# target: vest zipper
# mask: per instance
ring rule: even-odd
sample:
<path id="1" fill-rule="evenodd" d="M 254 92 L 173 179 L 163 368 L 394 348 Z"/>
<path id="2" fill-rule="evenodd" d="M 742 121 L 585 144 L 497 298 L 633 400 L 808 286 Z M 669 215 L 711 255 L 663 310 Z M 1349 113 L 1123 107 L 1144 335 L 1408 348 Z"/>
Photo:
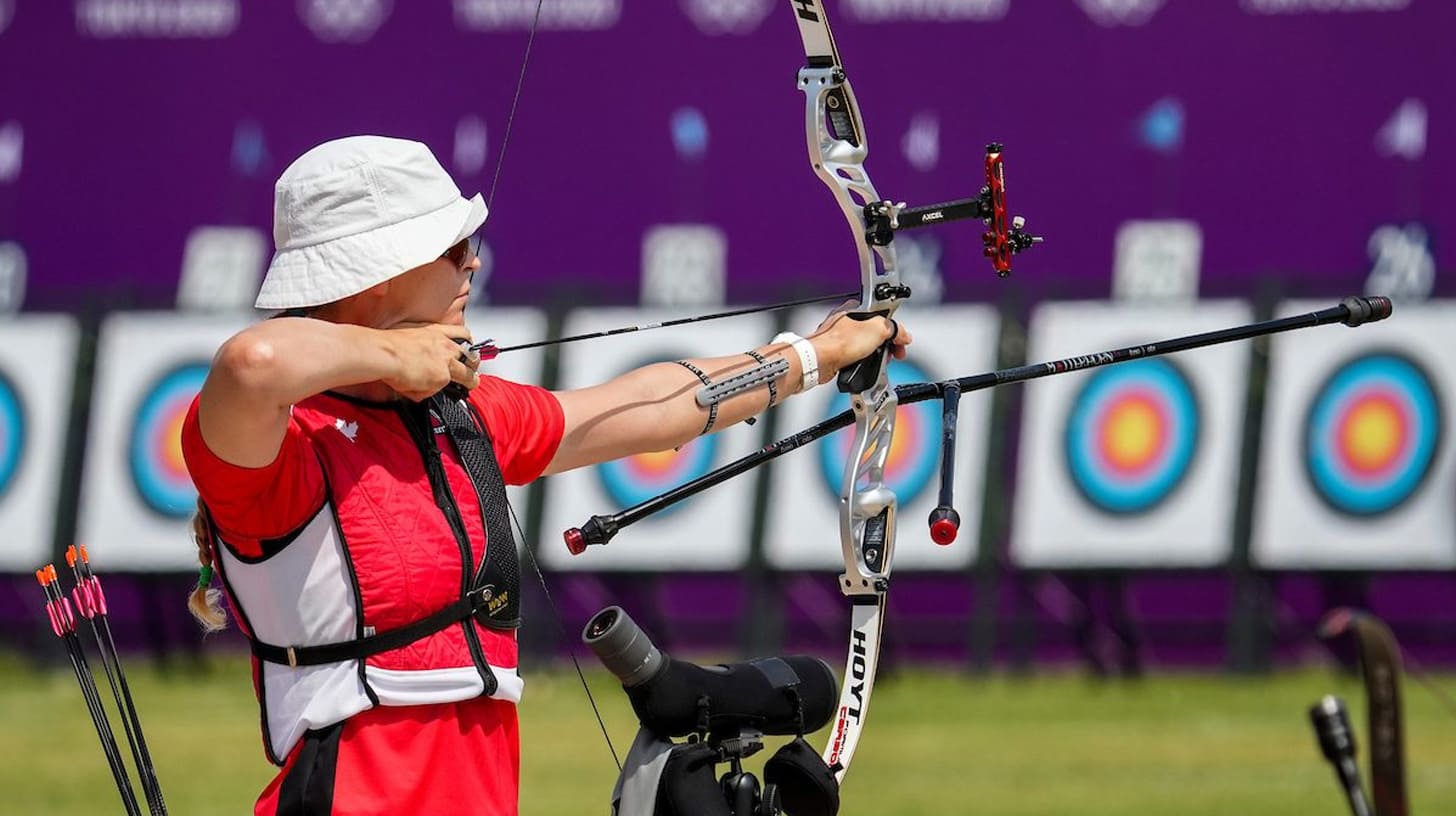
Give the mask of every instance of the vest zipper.
<path id="1" fill-rule="evenodd" d="M 459 549 L 461 560 L 461 598 L 470 591 L 474 573 L 472 553 L 465 527 L 442 465 L 442 453 L 436 440 L 427 404 L 419 403 L 412 405 L 399 405 L 401 416 L 422 457 L 435 502 L 447 520 Z M 465 639 L 476 668 L 482 678 L 485 697 L 496 692 L 498 683 L 485 658 L 474 623 L 474 616 L 469 616 L 462 623 Z"/>

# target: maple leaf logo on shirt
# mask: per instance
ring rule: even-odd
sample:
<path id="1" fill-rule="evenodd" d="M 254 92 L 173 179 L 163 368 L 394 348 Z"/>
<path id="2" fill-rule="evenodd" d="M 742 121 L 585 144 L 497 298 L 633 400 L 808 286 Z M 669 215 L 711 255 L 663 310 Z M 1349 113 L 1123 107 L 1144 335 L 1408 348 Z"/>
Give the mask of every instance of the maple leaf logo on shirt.
<path id="1" fill-rule="evenodd" d="M 342 418 L 336 418 L 335 427 L 350 441 L 355 443 L 358 431 L 358 421 L 348 422 Z"/>

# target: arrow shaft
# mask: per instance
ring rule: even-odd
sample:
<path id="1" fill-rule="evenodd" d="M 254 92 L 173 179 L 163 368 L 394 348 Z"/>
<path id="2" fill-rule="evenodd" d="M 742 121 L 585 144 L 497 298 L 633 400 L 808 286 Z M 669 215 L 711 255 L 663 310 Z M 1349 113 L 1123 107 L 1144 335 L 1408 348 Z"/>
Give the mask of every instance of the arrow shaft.
<path id="1" fill-rule="evenodd" d="M 665 321 L 624 327 L 504 347 L 495 349 L 495 354 L 540 347 L 607 337 L 647 330 L 666 328 L 762 312 L 779 310 L 833 300 L 849 300 L 858 296 L 857 291 L 824 296 L 812 297 L 765 306 L 749 307 L 704 315 L 673 319 Z M 488 358 L 487 351 L 491 345 L 491 340 L 471 346 L 471 350 Z"/>
<path id="2" fill-rule="evenodd" d="M 63 637 L 79 685 L 125 808 L 129 816 L 141 816 L 140 808 L 106 712 L 79 639 L 73 632 Z"/>
<path id="3" fill-rule="evenodd" d="M 99 615 L 91 619 L 91 624 L 111 691 L 121 717 L 125 734 L 136 765 L 150 813 L 154 816 L 164 816 L 167 812 L 155 770 L 131 693 L 118 655 L 107 617 Z M 98 627 L 97 618 L 102 622 Z"/>
<path id="4" fill-rule="evenodd" d="M 112 695 L 118 710 L 151 816 L 166 816 L 167 811 L 155 770 L 109 623 L 104 592 L 100 581 L 93 571 L 84 548 L 70 547 L 66 554 L 76 582 L 74 593 L 77 608 L 90 624 Z"/>

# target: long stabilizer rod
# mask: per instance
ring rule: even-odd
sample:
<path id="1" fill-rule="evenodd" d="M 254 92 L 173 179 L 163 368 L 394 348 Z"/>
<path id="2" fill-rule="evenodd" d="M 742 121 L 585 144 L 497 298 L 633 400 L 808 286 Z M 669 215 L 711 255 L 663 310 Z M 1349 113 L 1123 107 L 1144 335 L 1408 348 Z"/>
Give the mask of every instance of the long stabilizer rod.
<path id="1" fill-rule="evenodd" d="M 937 398 L 952 384 L 963 393 L 1139 359 L 1153 357 L 1289 331 L 1337 323 L 1355 327 L 1390 317 L 1393 307 L 1386 297 L 1348 297 L 1333 307 L 1304 314 L 1058 360 L 1014 367 L 945 381 L 908 384 L 895 387 L 901 405 Z M 585 524 L 562 533 L 569 552 L 578 556 L 590 545 L 608 543 L 619 530 L 669 508 L 706 489 L 755 468 L 853 423 L 853 413 L 847 410 L 653 498 L 613 514 L 592 516 Z"/>

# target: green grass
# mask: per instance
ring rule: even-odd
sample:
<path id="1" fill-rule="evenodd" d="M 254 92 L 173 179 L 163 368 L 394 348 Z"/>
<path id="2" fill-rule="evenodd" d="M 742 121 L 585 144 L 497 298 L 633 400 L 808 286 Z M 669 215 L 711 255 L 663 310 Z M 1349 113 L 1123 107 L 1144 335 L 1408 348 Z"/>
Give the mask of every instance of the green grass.
<path id="1" fill-rule="evenodd" d="M 844 788 L 842 813 L 903 816 L 971 813 L 1004 816 L 1040 814 L 1330 814 L 1347 813 L 1330 770 L 1317 753 L 1304 712 L 1324 692 L 1345 696 L 1363 738 L 1363 697 L 1357 682 L 1317 669 L 1252 679 L 1207 675 L 1157 675 L 1138 682 L 1093 682 L 1076 675 L 976 678 L 925 670 L 888 677 L 875 692 L 867 731 Z M 162 674 L 134 659 L 129 674 L 172 814 L 244 814 L 273 771 L 261 754 L 254 702 L 242 659 L 214 659 L 208 671 Z M 0 787 L 4 813 L 98 814 L 123 812 L 70 672 L 33 672 L 14 658 L 0 662 Z M 615 770 L 575 674 L 564 670 L 529 674 L 523 717 L 522 814 L 604 814 Z M 1417 684 L 1406 682 L 1407 743 L 1413 813 L 1456 813 L 1456 717 Z M 610 678 L 592 673 L 590 683 L 619 753 L 626 750 L 634 731 L 629 708 Z M 1456 688 L 1456 677 L 1436 681 Z"/>

